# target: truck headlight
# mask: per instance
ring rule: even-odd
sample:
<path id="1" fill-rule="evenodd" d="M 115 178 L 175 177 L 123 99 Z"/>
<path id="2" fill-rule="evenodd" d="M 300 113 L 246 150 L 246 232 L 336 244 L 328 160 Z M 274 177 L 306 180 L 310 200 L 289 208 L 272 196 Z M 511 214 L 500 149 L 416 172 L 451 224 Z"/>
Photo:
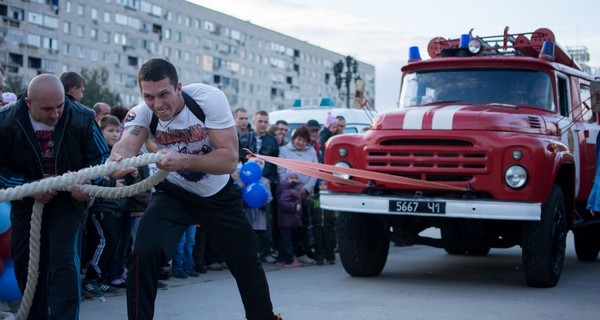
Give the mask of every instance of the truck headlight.
<path id="1" fill-rule="evenodd" d="M 347 149 L 342 147 L 343 148 L 339 148 L 338 153 L 338 154 L 341 158 L 345 158 L 348 154 L 348 150 Z"/>
<path id="2" fill-rule="evenodd" d="M 517 165 L 513 165 L 507 169 L 504 176 L 506 184 L 510 187 L 514 189 L 518 189 L 522 187 L 526 184 L 527 180 L 527 173 L 525 169 L 521 166 Z"/>
<path id="3" fill-rule="evenodd" d="M 333 165 L 337 167 L 347 168 L 351 168 L 351 167 L 348 163 L 344 162 L 338 162 Z M 344 179 L 349 180 L 351 176 L 349 174 L 333 173 L 333 175 Z"/>

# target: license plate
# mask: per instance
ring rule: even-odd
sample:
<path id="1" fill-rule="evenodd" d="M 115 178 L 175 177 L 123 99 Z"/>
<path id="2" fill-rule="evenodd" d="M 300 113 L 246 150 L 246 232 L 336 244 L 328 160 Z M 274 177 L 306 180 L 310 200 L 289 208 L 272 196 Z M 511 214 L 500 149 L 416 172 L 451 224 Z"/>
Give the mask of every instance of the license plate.
<path id="1" fill-rule="evenodd" d="M 446 204 L 445 202 L 435 201 L 411 201 L 389 200 L 389 212 L 414 213 L 439 214 L 445 214 Z"/>

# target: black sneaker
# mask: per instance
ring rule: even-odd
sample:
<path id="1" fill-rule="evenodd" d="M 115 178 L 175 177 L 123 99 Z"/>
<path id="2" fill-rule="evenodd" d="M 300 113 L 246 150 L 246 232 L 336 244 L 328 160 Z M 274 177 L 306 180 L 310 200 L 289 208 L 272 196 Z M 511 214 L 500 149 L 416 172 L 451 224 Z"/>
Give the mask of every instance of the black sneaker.
<path id="1" fill-rule="evenodd" d="M 95 280 L 84 280 L 83 283 L 83 289 L 93 296 L 102 296 L 103 294 L 102 290 L 101 290 Z"/>
<path id="2" fill-rule="evenodd" d="M 188 278 L 188 274 L 182 270 L 173 270 L 172 273 L 175 278 L 184 279 Z"/>
<path id="3" fill-rule="evenodd" d="M 170 278 L 170 274 L 169 271 L 165 270 L 166 269 L 161 269 L 159 276 L 159 279 L 162 280 L 168 280 Z"/>
<path id="4" fill-rule="evenodd" d="M 105 294 L 111 294 L 115 293 L 119 291 L 119 289 L 109 285 L 103 282 L 99 283 L 97 285 L 101 292 Z"/>
<path id="5" fill-rule="evenodd" d="M 207 270 L 205 266 L 201 264 L 195 266 L 195 270 L 200 273 L 207 273 Z"/>
<path id="6" fill-rule="evenodd" d="M 193 277 L 198 277 L 201 275 L 197 271 L 192 268 L 185 268 L 184 271 L 188 276 Z"/>

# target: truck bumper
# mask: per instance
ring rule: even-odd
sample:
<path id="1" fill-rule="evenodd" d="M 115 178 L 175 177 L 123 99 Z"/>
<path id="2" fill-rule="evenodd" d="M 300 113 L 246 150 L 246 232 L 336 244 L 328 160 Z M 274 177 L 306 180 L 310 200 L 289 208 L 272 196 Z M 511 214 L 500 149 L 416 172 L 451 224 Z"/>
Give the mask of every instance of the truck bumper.
<path id="1" fill-rule="evenodd" d="M 327 210 L 373 214 L 413 216 L 448 218 L 491 219 L 500 220 L 540 221 L 541 203 L 499 201 L 476 199 L 472 200 L 464 199 L 422 198 L 409 198 L 360 194 L 353 194 L 329 192 L 320 192 L 320 207 Z M 410 207 L 420 201 L 421 205 L 434 204 L 445 206 L 443 212 L 430 213 L 420 212 L 410 212 L 393 210 L 392 207 L 396 208 L 397 203 L 406 204 Z"/>

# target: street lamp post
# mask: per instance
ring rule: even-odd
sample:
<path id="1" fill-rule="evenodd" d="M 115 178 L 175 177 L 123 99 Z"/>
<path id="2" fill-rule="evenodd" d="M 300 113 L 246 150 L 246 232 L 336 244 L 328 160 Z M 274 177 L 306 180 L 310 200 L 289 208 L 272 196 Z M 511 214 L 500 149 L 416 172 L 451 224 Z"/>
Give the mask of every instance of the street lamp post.
<path id="1" fill-rule="evenodd" d="M 334 75 L 336 80 L 335 82 L 336 86 L 340 91 L 342 82 L 345 82 L 346 88 L 346 100 L 347 108 L 350 108 L 350 83 L 355 75 L 354 81 L 360 79 L 360 76 L 358 74 L 358 61 L 349 55 L 345 58 L 345 62 L 346 71 L 344 75 L 344 63 L 342 59 L 334 65 Z"/>

